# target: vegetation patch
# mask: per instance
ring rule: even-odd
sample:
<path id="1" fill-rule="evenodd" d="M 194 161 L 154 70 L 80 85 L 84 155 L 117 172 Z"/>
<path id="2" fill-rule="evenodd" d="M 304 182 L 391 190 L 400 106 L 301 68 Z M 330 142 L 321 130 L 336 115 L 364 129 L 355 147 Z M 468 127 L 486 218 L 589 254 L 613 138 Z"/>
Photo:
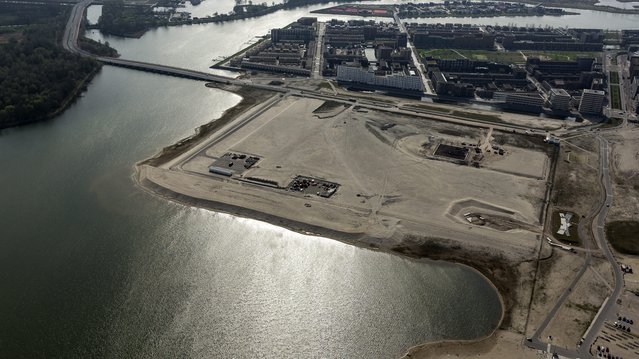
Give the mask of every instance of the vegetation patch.
<path id="1" fill-rule="evenodd" d="M 554 51 L 502 51 L 480 50 L 467 50 L 461 49 L 457 50 L 449 49 L 420 49 L 419 53 L 422 58 L 427 57 L 431 57 L 441 59 L 461 59 L 465 58 L 470 60 L 494 62 L 508 64 L 525 63 L 527 58 L 532 57 L 537 57 L 545 60 L 566 61 L 573 61 L 580 57 L 600 57 L 602 52 Z"/>
<path id="2" fill-rule="evenodd" d="M 528 57 L 537 57 L 545 60 L 562 61 L 575 61 L 579 57 L 589 57 L 596 58 L 601 56 L 601 52 L 589 52 L 567 51 L 527 51 L 523 53 Z"/>
<path id="3" fill-rule="evenodd" d="M 85 37 L 78 38 L 78 44 L 80 48 L 91 53 L 95 55 L 101 56 L 112 57 L 118 57 L 119 55 L 116 49 L 110 47 L 108 42 L 102 43 L 103 42 L 93 40 Z"/>
<path id="4" fill-rule="evenodd" d="M 615 221 L 606 225 L 606 235 L 608 240 L 616 251 L 624 254 L 639 255 L 639 221 Z"/>
<path id="5" fill-rule="evenodd" d="M 621 100 L 620 89 L 618 85 L 610 85 L 610 94 L 611 104 L 614 109 L 621 109 Z"/>
<path id="6" fill-rule="evenodd" d="M 462 111 L 453 111 L 451 115 L 461 117 L 472 119 L 483 121 L 501 123 L 505 122 L 501 119 L 501 118 L 495 115 L 481 114 Z"/>
<path id="7" fill-rule="evenodd" d="M 461 49 L 457 50 L 447 49 L 432 49 L 430 50 L 419 50 L 421 57 L 425 57 L 430 56 L 434 58 L 445 59 L 461 59 L 466 58 L 471 60 L 484 61 L 503 63 L 524 63 L 525 59 L 519 51 L 502 51 L 476 50 L 467 50 Z"/>
<path id="8" fill-rule="evenodd" d="M 607 128 L 616 127 L 622 124 L 623 123 L 623 119 L 622 118 L 614 117 L 609 119 L 602 125 L 602 128 Z"/>
<path id="9" fill-rule="evenodd" d="M 70 53 L 61 48 L 58 37 L 63 31 L 67 13 L 63 13 L 59 16 L 61 5 L 43 14 L 37 12 L 29 18 L 33 24 L 24 26 L 19 40 L 11 39 L 5 44 L 0 44 L 0 128 L 10 127 L 42 120 L 53 117 L 69 105 L 100 66 L 95 60 Z M 48 21 L 55 15 L 54 20 L 43 24 L 37 22 Z M 36 14 L 44 16 L 39 18 Z"/>
<path id="10" fill-rule="evenodd" d="M 103 6 L 98 25 L 101 30 L 106 33 L 118 36 L 131 37 L 140 37 L 144 32 L 150 28 L 164 25 L 168 25 L 168 19 L 160 18 L 156 17 L 152 10 L 149 8 L 137 6 L 138 7 L 130 6 L 126 7 L 122 0 L 107 1 Z"/>
<path id="11" fill-rule="evenodd" d="M 321 82 L 317 87 L 318 90 L 325 89 L 332 92 L 333 88 L 331 86 L 328 82 Z"/>
<path id="12" fill-rule="evenodd" d="M 314 113 L 326 113 L 345 106 L 345 104 L 338 102 L 328 100 L 330 101 L 326 101 L 321 105 L 312 112 Z"/>
<path id="13" fill-rule="evenodd" d="M 55 22 L 57 17 L 64 15 L 64 8 L 52 2 L 48 4 L 35 4 L 11 2 L 2 2 L 0 5 L 0 26 L 32 25 L 33 24 L 43 24 L 51 22 Z"/>
<path id="14" fill-rule="evenodd" d="M 612 71 L 609 73 L 610 77 L 610 83 L 613 84 L 618 85 L 619 83 L 619 73 L 615 71 Z"/>
<path id="15" fill-rule="evenodd" d="M 410 109 L 421 110 L 425 110 L 443 113 L 449 113 L 450 111 L 449 109 L 433 106 L 422 104 L 416 104 L 414 105 L 409 105 L 405 106 L 405 108 Z"/>

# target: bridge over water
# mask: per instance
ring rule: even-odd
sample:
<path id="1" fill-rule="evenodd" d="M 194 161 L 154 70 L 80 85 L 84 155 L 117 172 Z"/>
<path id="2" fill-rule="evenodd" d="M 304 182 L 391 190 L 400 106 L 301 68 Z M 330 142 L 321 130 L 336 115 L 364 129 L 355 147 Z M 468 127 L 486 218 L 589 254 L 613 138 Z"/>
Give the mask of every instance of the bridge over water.
<path id="1" fill-rule="evenodd" d="M 65 49 L 71 52 L 76 53 L 82 56 L 91 57 L 105 64 L 148 72 L 189 79 L 209 82 L 213 82 L 243 86 L 248 86 L 278 92 L 288 92 L 288 90 L 277 86 L 255 84 L 248 80 L 243 80 L 187 69 L 171 66 L 118 58 L 96 56 L 78 47 L 78 38 L 80 34 L 80 28 L 87 7 L 98 2 L 94 0 L 84 0 L 75 4 L 72 9 L 71 14 L 65 28 L 62 44 Z"/>

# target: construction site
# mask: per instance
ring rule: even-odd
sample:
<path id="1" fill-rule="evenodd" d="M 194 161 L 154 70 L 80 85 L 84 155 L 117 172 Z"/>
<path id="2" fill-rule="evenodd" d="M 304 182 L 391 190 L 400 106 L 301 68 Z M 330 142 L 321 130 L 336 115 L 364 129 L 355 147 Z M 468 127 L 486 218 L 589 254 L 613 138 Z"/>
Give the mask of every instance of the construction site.
<path id="1" fill-rule="evenodd" d="M 524 258 L 535 252 L 542 208 L 545 195 L 550 164 L 549 151 L 542 142 L 535 147 L 512 139 L 523 135 L 506 134 L 491 129 L 420 120 L 379 111 L 360 111 L 356 105 L 342 104 L 327 107 L 324 100 L 292 96 L 276 97 L 249 120 L 242 116 L 229 124 L 233 131 L 229 135 L 223 128 L 196 148 L 159 167 L 144 166 L 142 170 L 147 180 L 179 194 L 262 213 L 294 224 L 298 228 L 326 228 L 352 237 L 367 236 L 372 243 L 399 239 L 411 233 L 429 233 L 429 236 L 511 250 Z M 472 225 L 463 214 L 470 212 L 480 215 L 487 220 L 483 225 Z M 246 159 L 253 159 L 250 166 L 245 165 Z"/>

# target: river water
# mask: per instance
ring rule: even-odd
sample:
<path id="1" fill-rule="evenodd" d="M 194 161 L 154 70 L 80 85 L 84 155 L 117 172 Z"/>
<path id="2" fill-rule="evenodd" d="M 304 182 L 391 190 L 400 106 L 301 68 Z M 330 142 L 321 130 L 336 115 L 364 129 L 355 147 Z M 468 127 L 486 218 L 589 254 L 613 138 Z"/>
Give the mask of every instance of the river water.
<path id="1" fill-rule="evenodd" d="M 0 292 L 0 358 L 47 357 L 240 357 L 399 357 L 409 346 L 428 340 L 443 338 L 471 338 L 488 333 L 496 324 L 501 310 L 496 292 L 480 275 L 464 267 L 442 263 L 423 263 L 346 245 L 332 240 L 301 235 L 271 225 L 175 204 L 148 194 L 135 187 L 131 178 L 134 163 L 193 131 L 196 126 L 214 118 L 239 101 L 238 96 L 206 87 L 196 82 L 105 66 L 76 104 L 53 121 L 4 131 L 0 134 L 0 158 L 4 168 L 0 177 L 3 204 L 0 208 Z"/>
<path id="2" fill-rule="evenodd" d="M 240 100 L 236 95 L 204 87 L 202 83 L 104 66 L 82 98 L 55 120 L 0 132 L 1 189 L 3 204 L 0 208 L 0 357 L 237 357 L 324 357 L 391 358 L 400 356 L 412 345 L 439 339 L 470 339 L 492 331 L 502 311 L 495 291 L 481 276 L 465 267 L 438 262 L 420 262 L 349 246 L 329 239 L 301 235 L 268 224 L 170 203 L 139 190 L 131 178 L 134 163 L 155 154 L 159 149 L 191 133 L 195 127 L 213 119 Z M 229 55 L 271 28 L 282 26 L 320 6 L 278 12 L 262 18 L 216 24 L 162 28 L 150 31 L 139 39 L 120 39 L 91 32 L 90 37 L 111 43 L 124 57 L 204 70 L 219 56 Z M 223 2 L 231 9 L 233 1 Z"/>

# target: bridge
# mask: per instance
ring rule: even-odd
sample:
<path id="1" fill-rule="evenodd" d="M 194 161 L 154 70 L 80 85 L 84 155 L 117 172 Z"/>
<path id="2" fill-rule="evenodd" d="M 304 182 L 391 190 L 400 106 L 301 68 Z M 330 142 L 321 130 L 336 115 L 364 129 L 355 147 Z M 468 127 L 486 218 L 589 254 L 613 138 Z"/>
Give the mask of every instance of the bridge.
<path id="1" fill-rule="evenodd" d="M 72 9 L 71 14 L 65 28 L 62 44 L 66 50 L 86 57 L 91 57 L 104 64 L 160 74 L 189 79 L 202 81 L 253 87 L 278 92 L 287 92 L 289 91 L 277 86 L 254 84 L 249 80 L 243 80 L 187 69 L 171 66 L 118 58 L 97 56 L 81 49 L 78 45 L 78 40 L 81 24 L 84 18 L 84 14 L 88 6 L 95 2 L 94 0 L 84 0 L 75 4 Z"/>

